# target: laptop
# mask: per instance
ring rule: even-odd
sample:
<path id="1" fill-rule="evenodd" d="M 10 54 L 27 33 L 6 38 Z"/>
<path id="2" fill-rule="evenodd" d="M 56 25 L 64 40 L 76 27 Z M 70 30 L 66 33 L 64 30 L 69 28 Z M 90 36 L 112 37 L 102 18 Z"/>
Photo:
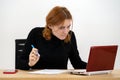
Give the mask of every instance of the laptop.
<path id="1" fill-rule="evenodd" d="M 88 63 L 86 69 L 80 70 L 75 70 L 71 71 L 72 74 L 76 74 L 87 75 L 100 74 L 104 74 L 109 73 L 114 69 L 114 65 L 117 52 L 118 46 L 119 45 L 107 45 L 105 46 L 92 46 L 90 49 L 89 58 L 88 59 Z"/>

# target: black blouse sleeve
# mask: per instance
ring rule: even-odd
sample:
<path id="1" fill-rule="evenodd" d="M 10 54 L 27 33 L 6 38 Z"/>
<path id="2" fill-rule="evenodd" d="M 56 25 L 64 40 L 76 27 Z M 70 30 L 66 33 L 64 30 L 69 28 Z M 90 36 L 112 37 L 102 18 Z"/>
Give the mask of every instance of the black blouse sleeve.
<path id="1" fill-rule="evenodd" d="M 74 32 L 71 32 L 71 49 L 69 57 L 71 62 L 71 63 L 75 69 L 86 69 L 86 67 L 87 63 L 83 61 L 82 60 L 80 56 L 79 57 L 79 53 L 77 47 L 76 40 Z"/>
<path id="2" fill-rule="evenodd" d="M 38 31 L 39 29 L 40 31 L 39 27 L 35 27 L 37 28 L 33 28 L 28 35 L 28 36 L 26 40 L 25 47 L 23 53 L 20 57 L 21 60 L 20 61 L 21 66 L 20 69 L 25 70 L 29 70 L 30 68 L 28 64 L 29 60 L 29 55 L 32 49 L 31 44 L 35 45 L 33 44 L 35 39 L 35 38 L 37 34 L 36 34 Z"/>

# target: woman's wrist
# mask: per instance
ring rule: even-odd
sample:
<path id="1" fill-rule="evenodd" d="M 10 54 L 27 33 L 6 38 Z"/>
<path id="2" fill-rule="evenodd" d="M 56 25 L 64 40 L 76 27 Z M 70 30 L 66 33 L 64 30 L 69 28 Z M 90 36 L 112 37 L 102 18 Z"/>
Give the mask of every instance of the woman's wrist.
<path id="1" fill-rule="evenodd" d="M 28 65 L 31 67 L 33 66 L 29 61 Z"/>

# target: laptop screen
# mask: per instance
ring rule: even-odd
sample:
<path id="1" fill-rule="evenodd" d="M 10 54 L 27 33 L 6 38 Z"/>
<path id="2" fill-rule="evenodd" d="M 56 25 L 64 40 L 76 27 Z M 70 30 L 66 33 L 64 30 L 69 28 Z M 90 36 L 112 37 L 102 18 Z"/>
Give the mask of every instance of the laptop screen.
<path id="1" fill-rule="evenodd" d="M 117 52 L 118 45 L 109 45 L 107 46 L 93 46 L 90 48 L 90 52 L 88 62 L 86 71 L 88 72 L 95 71 L 111 70 L 113 70 L 116 56 Z"/>

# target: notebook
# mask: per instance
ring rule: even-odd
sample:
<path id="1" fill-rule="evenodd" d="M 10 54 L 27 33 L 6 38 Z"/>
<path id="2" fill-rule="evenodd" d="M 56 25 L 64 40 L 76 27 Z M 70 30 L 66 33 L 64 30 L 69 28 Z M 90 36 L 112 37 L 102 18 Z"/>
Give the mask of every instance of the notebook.
<path id="1" fill-rule="evenodd" d="M 79 74 L 86 75 L 101 74 L 109 73 L 114 69 L 114 65 L 117 52 L 118 46 L 119 45 L 108 45 L 104 46 L 92 46 L 90 49 L 89 58 L 88 59 L 88 63 L 86 69 L 82 70 L 74 70 L 70 72 L 73 74 Z"/>

